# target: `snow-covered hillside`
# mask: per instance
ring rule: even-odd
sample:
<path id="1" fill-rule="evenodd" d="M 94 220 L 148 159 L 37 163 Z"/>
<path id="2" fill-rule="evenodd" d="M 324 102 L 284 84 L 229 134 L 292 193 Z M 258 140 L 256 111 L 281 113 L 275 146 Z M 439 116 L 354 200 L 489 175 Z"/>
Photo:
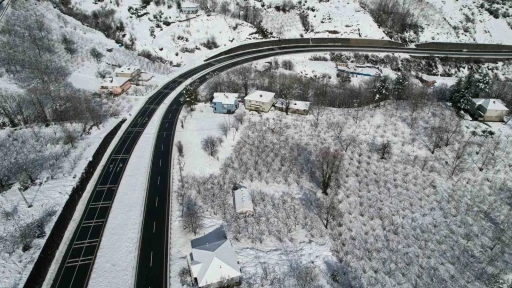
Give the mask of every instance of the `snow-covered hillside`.
<path id="1" fill-rule="evenodd" d="M 162 63 L 154 63 L 132 51 L 121 48 L 112 40 L 105 37 L 102 33 L 83 25 L 71 17 L 63 15 L 48 2 L 27 2 L 19 1 L 19 5 L 27 5 L 31 9 L 22 9 L 12 6 L 4 18 L 6 22 L 1 25 L 19 25 L 13 18 L 30 16 L 32 20 L 44 14 L 42 28 L 53 41 L 53 60 L 63 66 L 70 72 L 69 78 L 60 80 L 64 83 L 68 81 L 75 87 L 83 90 L 70 90 L 78 94 L 70 96 L 71 101 L 78 103 L 87 98 L 96 103 L 103 122 L 96 126 L 87 123 L 51 122 L 46 126 L 31 118 L 33 111 L 30 94 L 24 94 L 27 89 L 31 89 L 36 82 L 28 83 L 20 81 L 19 77 L 0 68 L 0 96 L 2 108 L 14 101 L 6 96 L 21 97 L 27 101 L 23 103 L 27 124 L 20 123 L 14 128 L 1 127 L 0 132 L 0 269 L 0 287 L 21 287 L 29 274 L 54 223 L 69 195 L 96 149 L 107 133 L 124 117 L 129 119 L 146 100 L 150 90 L 167 78 L 178 69 Z M 97 91 L 101 82 L 98 72 L 105 73 L 111 72 L 119 65 L 129 65 L 138 66 L 153 77 L 147 86 L 130 88 L 131 96 L 92 98 L 91 93 Z M 73 44 L 73 54 L 67 53 L 60 44 L 64 34 Z M 91 49 L 97 49 L 103 56 L 99 62 L 91 56 Z M 37 231 L 33 229 L 35 224 L 42 225 Z M 5 122 L 2 109 L 0 121 Z M 78 110 L 84 110 L 87 106 L 83 106 Z M 85 126 L 89 132 L 83 132 Z M 76 109 L 73 114 L 80 114 Z"/>
<path id="2" fill-rule="evenodd" d="M 90 0 L 72 0 L 72 5 L 89 12 L 104 8 L 113 8 L 117 15 L 125 24 L 127 34 L 135 34 L 137 50 L 146 49 L 176 63 L 188 63 L 191 54 L 179 52 L 183 47 L 201 49 L 194 52 L 194 58 L 212 54 L 209 50 L 200 45 L 213 36 L 221 47 L 228 46 L 262 37 L 256 33 L 257 22 L 261 19 L 261 26 L 272 32 L 272 37 L 286 38 L 309 37 L 356 37 L 380 39 L 389 39 L 385 32 L 374 20 L 367 10 L 376 0 L 359 0 L 303 1 L 299 0 L 285 1 L 255 1 L 251 0 L 242 2 L 213 0 L 207 1 L 197 1 L 201 6 L 208 7 L 207 11 L 200 10 L 198 14 L 191 15 L 180 13 L 177 8 L 179 1 L 170 0 L 157 6 L 153 2 L 146 7 L 141 5 L 140 0 L 131 0 L 94 2 Z M 497 18 L 489 13 L 488 7 L 496 7 L 483 0 L 395 0 L 410 8 L 416 14 L 420 27 L 418 36 L 414 42 L 440 41 L 453 42 L 474 42 L 511 44 L 512 30 L 509 25 L 512 21 L 506 5 L 500 6 L 501 15 Z M 306 18 L 310 29 L 306 31 L 301 15 Z M 140 9 L 137 13 L 132 11 Z"/>

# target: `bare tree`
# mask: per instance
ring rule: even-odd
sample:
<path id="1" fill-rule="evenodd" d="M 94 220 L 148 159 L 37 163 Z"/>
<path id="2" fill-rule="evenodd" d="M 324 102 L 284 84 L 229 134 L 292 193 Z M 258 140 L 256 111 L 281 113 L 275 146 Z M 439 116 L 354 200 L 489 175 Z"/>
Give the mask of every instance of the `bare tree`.
<path id="1" fill-rule="evenodd" d="M 319 275 L 314 265 L 308 264 L 304 264 L 297 261 L 299 260 L 289 260 L 289 271 L 295 283 L 294 287 L 303 288 L 318 288 L 323 286 L 319 284 Z"/>
<path id="2" fill-rule="evenodd" d="M 332 221 L 337 218 L 341 218 L 341 212 L 338 207 L 338 202 L 334 193 L 328 196 L 318 197 L 311 193 L 307 193 L 304 197 L 308 207 L 313 213 L 316 216 L 320 219 L 325 229 L 329 229 L 329 226 Z"/>
<path id="3" fill-rule="evenodd" d="M 467 162 L 468 150 L 470 146 L 470 142 L 468 138 L 467 140 L 462 141 L 459 145 L 454 154 L 451 160 L 448 164 L 449 164 L 449 173 L 450 177 L 453 177 L 458 175 L 462 173 L 466 170 L 467 166 Z"/>
<path id="4" fill-rule="evenodd" d="M 379 144 L 377 150 L 380 156 L 380 159 L 386 159 L 391 155 L 392 149 L 392 145 L 390 141 L 388 140 Z"/>
<path id="5" fill-rule="evenodd" d="M 333 140 L 335 141 L 339 141 L 343 136 L 344 130 L 345 132 L 346 123 L 338 120 L 339 121 L 331 121 L 329 122 L 329 126 L 333 134 Z"/>
<path id="6" fill-rule="evenodd" d="M 227 136 L 231 128 L 230 125 L 231 124 L 227 121 L 226 121 L 219 123 L 219 125 L 218 126 L 222 134 L 227 138 Z"/>
<path id="7" fill-rule="evenodd" d="M 432 154 L 434 154 L 437 149 L 442 147 L 441 146 L 445 138 L 446 130 L 445 128 L 439 125 L 432 125 L 427 129 L 426 134 L 427 147 Z"/>
<path id="8" fill-rule="evenodd" d="M 323 147 L 317 152 L 315 162 L 315 170 L 317 170 L 312 172 L 319 178 L 320 186 L 324 195 L 328 195 L 328 191 L 331 185 L 334 176 L 338 172 L 340 167 L 343 154 L 340 150 Z"/>
<path id="9" fill-rule="evenodd" d="M 302 11 L 304 12 L 299 13 L 299 18 L 302 25 L 306 33 L 311 31 L 311 24 L 309 20 L 309 13 L 306 11 Z"/>
<path id="10" fill-rule="evenodd" d="M 252 65 L 246 64 L 248 65 L 239 66 L 232 71 L 244 92 L 244 96 L 247 96 L 251 85 L 253 80 L 253 70 Z"/>
<path id="11" fill-rule="evenodd" d="M 235 113 L 234 117 L 237 122 L 242 125 L 243 125 L 244 119 L 246 114 L 244 113 L 246 112 L 239 112 Z"/>
<path id="12" fill-rule="evenodd" d="M 325 107 L 317 105 L 315 105 L 311 104 L 309 110 L 309 114 L 313 116 L 314 120 L 314 127 L 318 127 L 319 123 L 320 120 L 325 112 Z"/>
<path id="13" fill-rule="evenodd" d="M 216 0 L 209 0 L 209 8 L 212 12 L 216 12 L 219 5 L 219 2 Z"/>
<path id="14" fill-rule="evenodd" d="M 441 119 L 440 124 L 442 125 L 444 133 L 444 146 L 449 146 L 452 142 L 453 139 L 457 136 L 461 134 L 461 123 L 462 119 L 456 116 L 452 113 L 448 112 L 448 114 L 444 114 L 442 118 Z"/>
<path id="15" fill-rule="evenodd" d="M 183 208 L 183 214 L 182 221 L 184 229 L 197 235 L 197 233 L 203 226 L 203 213 L 202 208 L 198 201 L 194 197 L 187 195 L 184 200 Z"/>
<path id="16" fill-rule="evenodd" d="M 178 141 L 176 145 L 176 147 L 178 151 L 178 153 L 180 157 L 184 157 L 184 147 L 181 141 Z"/>
<path id="17" fill-rule="evenodd" d="M 224 15 L 225 16 L 229 15 L 231 12 L 230 5 L 228 1 L 225 0 L 221 2 L 219 10 L 220 14 Z"/>
<path id="18" fill-rule="evenodd" d="M 210 135 L 203 139 L 201 143 L 202 145 L 202 149 L 206 152 L 212 157 L 214 157 L 217 155 L 219 148 L 220 145 L 216 137 Z"/>
<path id="19" fill-rule="evenodd" d="M 284 60 L 282 60 L 281 65 L 282 68 L 289 71 L 293 71 L 295 67 L 295 66 L 292 60 L 286 59 Z"/>
<path id="20" fill-rule="evenodd" d="M 495 163 L 497 158 L 497 154 L 500 150 L 501 144 L 501 140 L 499 136 L 494 138 L 492 137 L 486 138 L 486 140 L 481 150 L 480 155 L 480 163 L 477 168 L 481 171 L 483 171 L 486 167 L 491 166 Z"/>

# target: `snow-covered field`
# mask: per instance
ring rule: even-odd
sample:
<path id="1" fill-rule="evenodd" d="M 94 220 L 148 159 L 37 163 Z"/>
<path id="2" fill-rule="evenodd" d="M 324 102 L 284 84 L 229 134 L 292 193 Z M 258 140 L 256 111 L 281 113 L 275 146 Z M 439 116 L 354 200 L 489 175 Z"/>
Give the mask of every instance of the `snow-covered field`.
<path id="1" fill-rule="evenodd" d="M 313 116 L 287 115 L 277 111 L 259 115 L 251 111 L 235 137 L 233 128 L 221 148 L 218 160 L 209 156 L 201 149 L 200 142 L 208 135 L 222 136 L 216 126 L 232 116 L 214 114 L 207 105 L 199 105 L 198 110 L 187 116 L 185 128 L 178 131 L 175 141 L 183 141 L 184 151 L 186 191 L 198 196 L 205 210 L 204 228 L 198 234 L 202 235 L 222 224 L 227 228 L 242 268 L 244 279 L 260 287 L 274 287 L 268 279 L 286 275 L 291 258 L 304 263 L 311 263 L 318 268 L 319 284 L 327 285 L 329 274 L 335 270 L 337 259 L 342 259 L 351 282 L 373 287 L 411 287 L 415 281 L 426 287 L 483 287 L 482 279 L 469 277 L 466 272 L 486 265 L 485 257 L 497 257 L 491 267 L 510 272 L 511 267 L 503 261 L 511 255 L 502 244 L 500 252 L 491 251 L 492 244 L 501 241 L 490 223 L 502 228 L 512 214 L 511 207 L 496 199 L 504 196 L 501 191 L 512 184 L 509 178 L 511 124 L 496 123 L 489 126 L 465 120 L 452 140 L 433 154 L 429 150 L 428 128 L 442 121 L 458 121 L 449 107 L 434 103 L 424 106 L 411 117 L 408 103 L 389 103 L 379 108 L 339 109 L 326 109 L 317 124 Z M 327 230 L 322 225 L 320 219 L 305 202 L 308 197 L 323 197 L 307 172 L 314 164 L 305 159 L 322 147 L 345 147 L 340 140 L 354 137 L 354 143 L 345 150 L 331 200 L 338 203 L 338 213 Z M 178 271 L 186 265 L 186 256 L 190 251 L 190 241 L 195 236 L 182 230 L 179 201 L 175 197 L 173 204 L 171 231 L 171 285 L 180 286 Z M 234 181 L 240 181 L 255 192 L 256 215 L 248 218 L 235 218 L 229 189 Z M 482 162 L 496 138 L 502 141 L 496 153 L 481 172 Z M 392 142 L 392 154 L 386 159 L 380 159 L 377 147 L 385 141 Z M 497 132 L 494 138 L 476 137 L 486 128 Z M 461 166 L 454 162 L 467 140 L 470 148 L 463 151 Z M 479 250 L 476 262 L 464 264 L 468 253 L 476 256 Z M 264 276 L 265 266 L 270 267 L 272 276 Z M 179 179 L 176 156 L 174 178 Z M 340 139 L 334 126 L 342 127 Z M 284 279 L 285 285 L 294 285 L 292 280 Z M 180 182 L 176 180 L 174 190 L 179 189 Z M 480 213 L 488 213 L 486 218 L 481 218 Z"/>

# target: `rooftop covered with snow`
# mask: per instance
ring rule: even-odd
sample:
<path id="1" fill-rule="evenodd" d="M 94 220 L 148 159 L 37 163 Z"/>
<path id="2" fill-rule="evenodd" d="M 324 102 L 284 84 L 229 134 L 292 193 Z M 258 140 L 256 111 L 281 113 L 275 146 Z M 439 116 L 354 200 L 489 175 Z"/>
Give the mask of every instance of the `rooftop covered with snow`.
<path id="1" fill-rule="evenodd" d="M 259 101 L 262 102 L 269 102 L 273 100 L 275 93 L 271 92 L 257 90 L 245 97 L 245 100 Z"/>
<path id="2" fill-rule="evenodd" d="M 123 67 L 116 68 L 114 72 L 117 73 L 132 73 L 137 71 L 141 69 L 140 68 L 135 66 L 121 66 Z"/>
<path id="3" fill-rule="evenodd" d="M 289 107 L 290 109 L 303 110 L 305 111 L 309 110 L 310 102 L 304 101 L 300 101 L 290 100 L 290 104 Z M 284 99 L 277 99 L 275 105 L 276 107 L 281 108 L 286 108 L 286 100 Z"/>
<path id="4" fill-rule="evenodd" d="M 192 250 L 190 254 L 190 265 L 192 276 L 197 279 L 198 286 L 202 287 L 206 285 L 211 284 L 230 279 L 237 278 L 241 276 L 240 268 L 235 251 L 221 226 L 201 237 L 191 240 Z"/>
<path id="5" fill-rule="evenodd" d="M 477 105 L 481 105 L 488 110 L 508 111 L 509 110 L 504 104 L 501 100 L 497 99 L 474 98 L 473 98 L 472 97 L 472 101 Z"/>
<path id="6" fill-rule="evenodd" d="M 104 82 L 100 85 L 103 87 L 117 87 L 121 86 L 131 79 L 127 77 L 112 77 L 110 78 L 106 78 Z"/>
<path id="7" fill-rule="evenodd" d="M 181 5 L 182 9 L 185 8 L 198 8 L 198 4 L 193 3 L 189 2 L 183 2 Z"/>
<path id="8" fill-rule="evenodd" d="M 213 96 L 214 97 L 213 102 L 219 102 L 223 104 L 234 104 L 235 100 L 236 102 L 238 98 L 238 93 L 214 93 Z"/>
<path id="9" fill-rule="evenodd" d="M 240 213 L 252 213 L 253 211 L 253 205 L 251 196 L 249 190 L 244 186 L 239 186 L 241 187 L 234 191 L 235 212 Z"/>

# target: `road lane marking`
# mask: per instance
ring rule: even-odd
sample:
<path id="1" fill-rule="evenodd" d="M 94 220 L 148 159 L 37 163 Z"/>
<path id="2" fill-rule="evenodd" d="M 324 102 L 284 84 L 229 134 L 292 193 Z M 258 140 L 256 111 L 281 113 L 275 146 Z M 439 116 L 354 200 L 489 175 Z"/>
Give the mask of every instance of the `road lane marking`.
<path id="1" fill-rule="evenodd" d="M 161 167 L 162 166 L 161 163 L 161 159 L 159 160 L 160 166 Z"/>
<path id="2" fill-rule="evenodd" d="M 156 207 L 158 207 L 158 197 L 156 197 Z"/>
<path id="3" fill-rule="evenodd" d="M 154 220 L 153 231 L 154 234 L 155 230 L 156 223 Z"/>
<path id="4" fill-rule="evenodd" d="M 162 143 L 161 149 L 163 152 L 163 145 Z"/>
<path id="5" fill-rule="evenodd" d="M 168 127 L 168 123 L 166 123 L 166 127 Z"/>
<path id="6" fill-rule="evenodd" d="M 150 266 L 152 266 L 152 257 L 153 253 L 151 250 L 151 257 L 150 262 Z"/>
<path id="7" fill-rule="evenodd" d="M 158 186 L 160 182 L 160 176 L 158 179 L 158 184 L 157 182 Z"/>

